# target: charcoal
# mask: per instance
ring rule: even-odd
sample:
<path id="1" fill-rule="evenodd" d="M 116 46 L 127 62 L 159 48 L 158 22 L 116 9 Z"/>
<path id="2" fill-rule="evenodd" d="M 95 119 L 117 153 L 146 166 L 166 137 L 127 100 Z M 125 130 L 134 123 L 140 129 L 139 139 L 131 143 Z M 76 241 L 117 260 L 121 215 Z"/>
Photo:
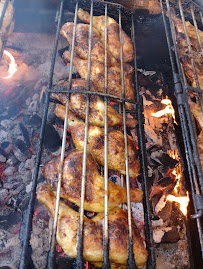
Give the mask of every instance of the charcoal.
<path id="1" fill-rule="evenodd" d="M 27 146 L 30 147 L 29 133 L 27 129 L 21 121 L 19 124 L 19 128 L 23 136 Z"/>
<path id="2" fill-rule="evenodd" d="M 16 105 L 13 105 L 9 107 L 7 113 L 8 111 L 8 117 L 10 118 L 14 117 L 18 115 L 20 111 L 20 109 L 19 105 L 15 104 Z"/>
<path id="3" fill-rule="evenodd" d="M 13 175 L 16 169 L 14 168 L 16 167 L 9 166 L 11 167 L 7 167 L 4 171 L 4 175 L 6 176 L 10 176 Z"/>
<path id="4" fill-rule="evenodd" d="M 2 163 L 6 162 L 6 158 L 2 155 L 0 155 L 0 162 L 4 162 Z"/>
<path id="5" fill-rule="evenodd" d="M 173 182 L 173 180 L 169 175 L 168 177 L 164 177 L 158 180 L 155 185 L 159 185 L 163 187 L 165 187 L 169 185 Z"/>
<path id="6" fill-rule="evenodd" d="M 45 130 L 44 141 L 45 148 L 51 151 L 52 152 L 54 152 L 58 150 L 61 144 L 61 140 L 59 135 L 55 129 L 52 125 L 48 123 L 46 126 Z"/>
<path id="7" fill-rule="evenodd" d="M 28 109 L 29 112 L 37 112 L 38 110 L 38 102 L 36 101 L 32 101 L 29 106 Z"/>
<path id="8" fill-rule="evenodd" d="M 31 126 L 36 126 L 36 127 L 40 126 L 41 122 L 41 120 L 42 120 L 40 116 L 36 114 L 32 115 L 31 117 L 27 115 L 24 117 L 24 123 Z"/>

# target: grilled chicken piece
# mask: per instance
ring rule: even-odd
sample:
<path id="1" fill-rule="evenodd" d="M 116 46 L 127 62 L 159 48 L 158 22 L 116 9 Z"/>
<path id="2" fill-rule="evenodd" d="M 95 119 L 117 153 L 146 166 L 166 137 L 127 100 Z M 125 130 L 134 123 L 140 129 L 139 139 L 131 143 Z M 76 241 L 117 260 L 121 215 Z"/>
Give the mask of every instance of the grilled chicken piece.
<path id="1" fill-rule="evenodd" d="M 108 94 L 120 97 L 122 97 L 121 78 L 121 71 L 120 66 L 113 66 L 108 68 L 107 80 L 107 90 Z M 96 85 L 97 85 L 99 93 L 100 92 L 104 92 L 105 70 L 104 66 L 102 63 L 92 60 L 91 63 L 91 69 L 90 80 Z M 124 84 L 125 98 L 131 100 L 135 100 L 134 88 L 132 80 L 133 68 L 132 66 L 128 64 L 124 64 Z M 81 77 L 82 78 L 87 79 L 88 71 L 88 61 L 80 58 L 74 55 L 73 59 L 73 63 Z M 70 57 L 71 55 L 70 51 L 65 51 L 63 55 L 64 60 L 66 61 L 70 61 Z M 126 108 L 131 109 L 134 107 L 131 103 L 126 103 Z M 119 100 L 114 100 L 117 101 Z"/>
<path id="2" fill-rule="evenodd" d="M 61 186 L 61 197 L 74 203 L 80 206 L 81 192 L 82 165 L 83 155 L 83 150 L 74 149 L 70 151 L 69 150 L 68 155 L 64 158 L 63 175 Z M 100 212 L 104 212 L 104 178 L 100 174 L 97 169 L 97 165 L 94 159 L 90 153 L 87 153 L 86 163 L 86 185 L 85 192 L 84 209 L 89 211 Z M 126 188 L 120 186 L 108 180 L 108 210 L 112 209 L 116 207 L 120 204 L 127 201 L 127 197 Z M 56 190 L 57 186 L 58 174 L 58 169 L 60 162 L 60 156 L 58 156 L 45 165 L 43 172 L 44 177 L 47 179 L 47 183 L 51 186 Z M 141 201 L 143 193 L 141 189 L 131 189 L 130 193 L 131 195 L 131 201 L 136 203 Z"/>
<path id="3" fill-rule="evenodd" d="M 76 29 L 75 44 L 74 49 L 76 53 L 80 56 L 80 58 L 88 60 L 88 50 L 89 46 L 88 42 L 89 32 L 89 27 L 91 27 L 87 24 L 77 24 Z M 97 61 L 98 61 L 104 64 L 105 60 L 105 52 L 104 45 L 100 40 L 100 34 L 93 26 L 92 29 L 92 36 L 91 55 L 91 59 Z M 72 45 L 73 33 L 73 27 L 74 23 L 72 22 L 66 22 L 62 27 L 60 32 L 67 40 L 70 45 Z M 109 65 L 113 65 L 118 63 L 116 59 L 107 51 L 107 64 Z"/>
<path id="4" fill-rule="evenodd" d="M 119 208 L 113 210 L 108 212 L 109 236 L 109 251 L 110 263 L 123 264 L 123 265 L 127 263 L 128 251 L 128 220 L 127 213 Z M 60 200 L 57 233 L 56 238 L 58 243 L 66 254 L 72 257 L 76 257 L 77 253 L 77 233 L 78 229 L 79 213 L 70 208 L 62 202 Z M 84 229 L 83 252 L 84 259 L 90 262 L 103 262 L 103 232 L 104 214 L 100 213 L 91 219 L 84 216 Z M 135 223 L 132 218 L 133 246 L 133 250 L 137 267 L 142 267 L 145 263 L 147 259 L 147 252 Z M 48 186 L 41 186 L 37 192 L 37 197 L 38 201 L 47 207 L 54 217 L 55 201 L 55 196 Z"/>
<path id="5" fill-rule="evenodd" d="M 99 97 L 95 95 L 90 95 L 89 112 L 89 123 L 95 125 L 99 127 L 104 127 L 104 102 Z M 86 98 L 85 94 L 74 93 L 70 95 L 69 107 L 71 111 L 79 118 L 85 120 L 86 110 Z M 107 106 L 108 116 L 107 114 L 108 122 L 108 126 L 110 127 L 124 124 L 123 123 L 123 116 L 120 114 L 110 106 Z M 86 90 L 87 81 L 82 79 L 76 79 L 72 81 L 72 90 Z M 64 93 L 53 93 L 51 96 L 58 100 L 65 105 L 67 100 L 67 95 Z M 136 120 L 132 118 L 126 118 L 126 123 L 127 127 L 131 128 L 135 128 L 137 124 Z M 63 120 L 65 119 L 65 107 L 61 105 L 61 111 L 60 115 Z M 67 89 L 68 81 L 65 81 L 62 85 L 63 89 Z"/>
<path id="6" fill-rule="evenodd" d="M 126 174 L 125 163 L 125 149 L 124 136 L 122 132 L 118 130 L 108 130 L 108 168 L 119 172 L 122 174 Z M 99 164 L 104 166 L 104 129 L 102 128 L 91 125 L 89 125 L 88 132 L 88 142 L 87 146 L 88 150 Z M 73 113 L 69 110 L 69 115 L 68 122 L 72 137 L 74 145 L 79 149 L 84 149 L 84 137 L 85 123 L 77 119 Z M 129 173 L 130 177 L 138 177 L 140 168 L 136 146 L 131 136 L 127 135 L 128 143 L 128 153 Z M 56 105 L 55 112 L 56 116 L 60 117 L 60 110 L 58 105 Z"/>
<path id="7" fill-rule="evenodd" d="M 191 112 L 192 112 L 199 125 L 202 130 L 203 130 L 203 114 L 201 106 L 194 102 L 189 98 L 188 100 Z"/>
<path id="8" fill-rule="evenodd" d="M 193 87 L 197 87 L 197 85 L 195 79 L 195 75 L 193 69 L 191 60 L 191 56 L 188 50 L 188 48 L 186 38 L 182 21 L 176 17 L 176 16 L 173 12 L 172 15 L 172 19 L 175 25 L 177 33 L 177 39 L 179 47 L 179 56 L 185 73 L 188 78 L 191 82 Z M 188 35 L 190 39 L 190 41 L 192 48 L 192 52 L 194 60 L 195 66 L 196 71 L 199 83 L 201 89 L 203 89 L 203 62 L 201 52 L 196 33 L 195 28 L 189 21 L 186 21 L 186 26 Z M 200 37 L 201 42 L 201 46 L 203 46 L 203 31 L 199 30 L 198 30 Z"/>
<path id="9" fill-rule="evenodd" d="M 113 56 L 119 61 L 120 61 L 120 44 L 119 27 L 118 23 L 113 19 L 109 17 L 107 17 L 107 45 L 108 49 Z M 125 62 L 129 62 L 133 60 L 133 44 L 131 40 L 122 29 L 123 47 L 123 61 Z M 104 45 L 105 41 L 105 16 L 93 16 L 93 26 L 98 30 L 101 35 L 101 40 Z M 78 13 L 78 17 L 83 21 L 87 23 L 90 23 L 90 17 L 89 13 L 79 8 Z"/>

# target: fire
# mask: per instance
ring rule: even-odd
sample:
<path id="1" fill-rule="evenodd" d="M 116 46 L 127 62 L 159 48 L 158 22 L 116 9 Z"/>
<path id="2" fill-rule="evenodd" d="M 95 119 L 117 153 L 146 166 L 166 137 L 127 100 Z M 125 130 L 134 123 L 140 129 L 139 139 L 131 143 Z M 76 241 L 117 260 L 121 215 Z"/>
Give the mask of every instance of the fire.
<path id="1" fill-rule="evenodd" d="M 8 73 L 9 75 L 7 77 L 3 77 L 4 79 L 8 79 L 12 77 L 17 70 L 17 65 L 14 58 L 11 53 L 6 50 L 4 50 L 3 53 L 7 56 L 9 57 L 10 61 Z"/>
<path id="2" fill-rule="evenodd" d="M 164 99 L 160 102 L 165 105 L 167 106 L 162 110 L 159 111 L 155 113 L 152 112 L 151 115 L 155 117 L 161 117 L 167 114 L 171 114 L 176 124 L 177 124 L 176 120 L 175 119 L 175 111 L 172 105 L 172 101 L 171 100 L 167 98 L 168 99 Z"/>
<path id="3" fill-rule="evenodd" d="M 187 190 L 187 196 L 183 197 L 176 197 L 173 195 L 168 195 L 166 199 L 167 201 L 176 202 L 180 204 L 179 209 L 180 207 L 181 212 L 185 215 L 187 214 L 187 209 L 189 202 L 189 194 Z"/>
<path id="4" fill-rule="evenodd" d="M 179 207 L 181 212 L 185 215 L 187 214 L 187 209 L 189 202 L 189 195 L 188 191 L 186 192 L 187 196 L 181 197 L 177 197 L 173 195 L 169 195 L 166 197 L 166 201 L 176 202 L 179 203 Z M 177 181 L 177 182 L 174 188 L 174 191 L 177 195 L 178 193 L 178 188 L 180 187 L 181 173 L 181 164 L 179 164 L 172 172 L 172 174 L 176 177 Z M 169 156 L 174 159 L 179 160 L 178 151 L 179 150 L 170 150 L 172 151 L 168 151 Z"/>

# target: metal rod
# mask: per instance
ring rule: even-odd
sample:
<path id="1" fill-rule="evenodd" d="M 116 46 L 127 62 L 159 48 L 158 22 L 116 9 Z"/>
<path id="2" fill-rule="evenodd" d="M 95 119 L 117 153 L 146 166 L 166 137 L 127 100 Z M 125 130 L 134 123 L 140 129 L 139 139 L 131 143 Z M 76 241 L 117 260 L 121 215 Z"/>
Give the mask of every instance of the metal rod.
<path id="1" fill-rule="evenodd" d="M 136 45 L 135 42 L 135 33 L 134 16 L 132 12 L 132 32 L 131 30 L 133 43 L 134 53 L 134 62 L 135 78 L 134 76 L 136 93 L 137 102 L 136 111 L 137 109 L 137 113 L 138 127 L 137 125 L 138 139 L 139 150 L 141 169 L 141 173 L 143 193 L 144 216 L 145 222 L 145 237 L 146 247 L 148 251 L 147 269 L 148 268 L 155 269 L 156 267 L 156 261 L 154 249 L 153 234 L 152 235 L 151 214 L 151 210 L 149 200 L 148 180 L 147 171 L 147 159 L 146 154 L 145 135 L 144 128 L 143 107 L 143 103 L 142 96 L 140 95 L 138 82 L 137 71 Z"/>
<path id="2" fill-rule="evenodd" d="M 108 227 L 108 118 L 107 101 L 108 101 L 107 97 L 104 97 L 104 216 L 103 237 L 103 253 L 104 257 L 103 264 L 103 269 L 107 269 L 110 268 L 109 252 L 109 248 Z M 106 95 L 108 93 L 107 89 L 108 85 L 108 80 L 107 53 L 107 9 L 108 7 L 106 3 L 105 6 L 105 76 L 104 91 Z"/>
<path id="3" fill-rule="evenodd" d="M 123 101 L 129 103 L 136 104 L 136 101 L 135 100 L 131 100 L 116 96 L 108 94 L 98 92 L 94 92 L 86 90 L 69 90 L 69 91 L 65 89 L 61 86 L 59 86 L 56 88 L 61 90 L 52 89 L 48 92 L 53 93 L 74 93 L 89 94 L 91 97 L 91 95 L 95 95 L 105 97 L 107 97 L 111 99 L 115 99 L 121 101 Z"/>
<path id="4" fill-rule="evenodd" d="M 191 3 L 190 5 L 190 10 L 191 12 L 194 25 L 196 34 L 200 49 L 202 58 L 203 56 L 203 50 L 202 43 L 200 37 L 198 28 L 196 18 L 195 20 L 194 7 Z"/>
<path id="5" fill-rule="evenodd" d="M 65 113 L 65 117 L 63 134 L 62 145 L 60 161 L 58 171 L 58 179 L 57 188 L 56 199 L 54 215 L 54 220 L 52 230 L 52 234 L 50 246 L 50 250 L 48 256 L 47 267 L 50 268 L 54 268 L 55 266 L 55 253 L 56 237 L 58 220 L 59 206 L 60 199 L 61 183 L 63 175 L 63 165 L 65 153 L 66 143 L 67 129 L 68 121 L 69 101 L 69 97 L 70 93 L 68 93 L 67 96 L 66 108 Z M 73 31 L 73 36 L 71 50 L 71 56 L 69 73 L 68 90 L 70 90 L 72 81 L 73 56 L 75 41 L 76 32 L 77 18 L 78 6 L 78 2 L 76 2 L 75 13 Z"/>
<path id="6" fill-rule="evenodd" d="M 126 120 L 125 103 L 123 100 L 122 104 L 123 112 L 123 130 L 124 134 L 125 152 L 125 160 L 126 176 L 126 180 L 127 200 L 128 222 L 128 251 L 127 268 L 137 268 L 135 262 L 133 248 L 132 224 L 131 208 L 130 193 L 130 184 L 129 175 L 128 154 L 128 143 L 127 139 Z M 119 12 L 119 27 L 120 47 L 120 52 L 121 72 L 121 81 L 122 97 L 125 98 L 125 89 L 123 60 L 123 43 L 122 28 L 121 7 L 118 8 Z"/>
<path id="7" fill-rule="evenodd" d="M 30 249 L 31 251 L 29 240 L 30 242 L 30 235 L 32 227 L 32 218 L 34 210 L 34 205 L 36 194 L 36 189 L 38 176 L 39 168 L 41 157 L 42 147 L 44 138 L 45 126 L 46 122 L 49 103 L 49 101 L 50 93 L 47 93 L 45 101 L 41 126 L 39 140 L 37 149 L 37 153 L 35 165 L 33 174 L 31 194 L 27 210 L 24 212 L 22 225 L 21 228 L 21 232 L 24 234 L 20 237 L 22 237 L 21 248 L 21 255 L 20 260 L 19 269 L 23 269 L 32 268 L 32 262 L 30 256 Z M 53 51 L 50 70 L 48 88 L 52 88 L 52 81 L 55 63 L 56 54 L 59 35 L 63 6 L 63 0 L 62 0 L 60 5 L 59 16 L 56 34 Z"/>
<path id="8" fill-rule="evenodd" d="M 80 216 L 78 228 L 77 247 L 77 256 L 76 261 L 77 267 L 78 269 L 82 269 L 83 267 L 83 236 L 84 216 L 84 205 L 85 191 L 86 171 L 86 163 L 87 151 L 88 131 L 89 110 L 89 99 L 90 95 L 88 93 L 86 96 L 86 107 L 85 128 L 84 142 L 83 157 L 82 173 L 81 184 L 81 195 L 80 212 Z M 88 42 L 89 47 L 88 48 L 88 65 L 87 86 L 87 91 L 90 91 L 90 86 L 91 66 L 91 57 L 92 37 L 92 30 L 93 10 L 93 0 L 91 0 L 90 19 L 89 33 Z"/>

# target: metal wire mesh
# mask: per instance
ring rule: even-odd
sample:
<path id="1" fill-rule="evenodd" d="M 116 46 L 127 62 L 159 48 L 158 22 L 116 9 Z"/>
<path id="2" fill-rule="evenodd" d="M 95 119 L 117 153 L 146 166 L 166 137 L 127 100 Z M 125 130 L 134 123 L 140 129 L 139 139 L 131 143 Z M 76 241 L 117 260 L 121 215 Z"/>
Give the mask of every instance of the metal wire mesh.
<path id="1" fill-rule="evenodd" d="M 51 92 L 65 92 L 67 95 L 66 109 L 60 163 L 58 171 L 58 182 L 55 207 L 55 213 L 47 265 L 49 269 L 55 267 L 55 249 L 59 207 L 61 184 L 63 173 L 63 166 L 65 151 L 68 119 L 69 105 L 69 100 L 71 92 L 86 94 L 86 106 L 85 129 L 83 157 L 83 163 L 81 183 L 80 217 L 78 226 L 77 249 L 77 258 L 76 260 L 77 268 L 83 268 L 83 240 L 84 218 L 84 202 L 85 192 L 86 170 L 87 147 L 88 139 L 88 132 L 89 104 L 91 95 L 104 96 L 104 117 L 105 121 L 104 128 L 104 215 L 103 238 L 103 253 L 104 255 L 103 268 L 110 268 L 109 253 L 108 211 L 108 116 L 107 104 L 112 97 L 120 101 L 120 109 L 123 114 L 123 130 L 125 146 L 125 160 L 126 174 L 125 179 L 126 183 L 127 197 L 128 227 L 128 255 L 127 268 L 136 268 L 133 250 L 132 221 L 131 212 L 130 189 L 130 185 L 128 161 L 128 147 L 126 121 L 126 102 L 136 104 L 136 112 L 138 123 L 138 136 L 139 152 L 141 168 L 141 174 L 144 196 L 145 232 L 146 242 L 146 246 L 149 254 L 148 259 L 148 268 L 155 268 L 155 260 L 151 224 L 151 216 L 148 196 L 146 151 L 145 146 L 143 120 L 143 114 L 142 98 L 139 93 L 138 86 L 137 73 L 134 20 L 133 14 L 131 14 L 132 28 L 131 35 L 133 43 L 134 51 L 135 84 L 136 94 L 136 100 L 129 100 L 125 98 L 124 83 L 125 83 L 123 61 L 123 48 L 122 25 L 122 13 L 124 9 L 119 5 L 114 4 L 118 13 L 118 18 L 120 42 L 120 55 L 121 85 L 122 93 L 121 97 L 108 95 L 107 66 L 107 25 L 108 7 L 113 4 L 106 2 L 104 3 L 105 29 L 105 72 L 104 93 L 91 92 L 90 82 L 91 76 L 91 55 L 92 33 L 92 23 L 94 8 L 94 1 L 91 0 L 90 15 L 88 62 L 87 91 L 71 90 L 73 59 L 78 11 L 79 4 L 76 0 L 73 34 L 71 49 L 71 53 L 69 77 L 68 87 L 65 91 L 59 87 L 53 90 L 52 81 L 56 54 L 63 9 L 64 0 L 62 0 L 60 7 L 57 30 L 50 73 L 48 92 L 46 98 L 37 156 L 35 168 L 33 176 L 33 181 L 31 198 L 27 212 L 24 215 L 24 226 L 26 228 L 22 234 L 22 250 L 19 268 L 29 268 L 30 261 L 29 257 L 29 244 L 30 234 L 32 227 L 32 218 L 37 180 L 43 142 L 44 136 L 44 132 L 50 96 Z"/>
<path id="2" fill-rule="evenodd" d="M 201 161 L 198 148 L 197 139 L 198 132 L 193 120 L 194 119 L 191 106 L 190 107 L 191 98 L 196 98 L 195 102 L 199 107 L 199 119 L 203 118 L 203 102 L 202 104 L 203 91 L 201 81 L 201 72 L 197 73 L 197 60 L 194 55 L 196 54 L 200 60 L 202 57 L 202 43 L 199 30 L 202 30 L 202 10 L 191 1 L 183 1 L 179 0 L 175 2 L 167 0 L 165 1 L 160 1 L 165 28 L 171 62 L 175 87 L 174 88 L 177 100 L 184 144 L 190 182 L 192 198 L 194 203 L 194 207 L 195 213 L 192 217 L 196 219 L 202 256 L 203 257 L 202 227 L 201 218 L 203 214 L 202 196 L 203 194 L 203 181 Z M 182 27 L 181 37 L 184 43 L 186 40 L 185 48 L 187 48 L 186 53 L 188 62 L 185 64 L 180 49 L 181 45 L 177 27 Z M 188 76 L 187 66 L 192 74 L 192 79 Z M 197 41 L 196 45 L 192 44 L 194 37 Z M 202 64 L 200 64 L 200 69 L 202 70 Z M 190 35 L 192 31 L 193 36 Z"/>

